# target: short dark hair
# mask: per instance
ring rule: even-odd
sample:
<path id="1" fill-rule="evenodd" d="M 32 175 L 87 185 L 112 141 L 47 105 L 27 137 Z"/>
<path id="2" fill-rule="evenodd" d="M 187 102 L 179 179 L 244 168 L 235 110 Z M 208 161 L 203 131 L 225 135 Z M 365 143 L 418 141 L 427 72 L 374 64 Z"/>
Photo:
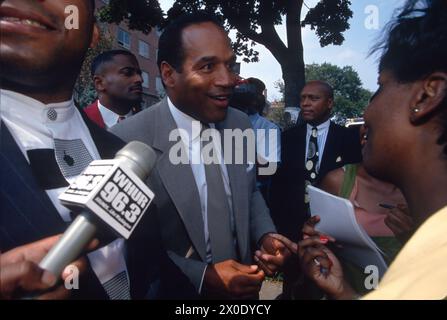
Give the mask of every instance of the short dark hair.
<path id="1" fill-rule="evenodd" d="M 266 88 L 266 87 L 263 81 L 257 78 L 251 77 L 246 79 L 247 82 L 254 85 L 256 89 L 257 93 L 258 93 L 262 94 Z"/>
<path id="2" fill-rule="evenodd" d="M 306 85 L 312 84 L 316 84 L 324 88 L 322 89 L 325 91 L 326 91 L 327 98 L 334 99 L 334 90 L 333 88 L 328 82 L 320 80 L 311 80 L 306 83 Z"/>
<path id="3" fill-rule="evenodd" d="M 436 71 L 447 72 L 447 1 L 443 0 L 408 0 L 397 16 L 388 26 L 389 33 L 385 39 L 373 48 L 372 53 L 382 51 L 379 66 L 379 72 L 385 70 L 390 71 L 395 79 L 401 83 L 408 83 L 423 79 Z M 447 91 L 446 96 L 441 105 L 441 112 L 440 116 L 442 121 L 443 131 L 438 141 L 440 145 L 447 144 Z M 447 155 L 447 145 L 443 151 Z"/>
<path id="4" fill-rule="evenodd" d="M 178 72 L 182 72 L 182 66 L 185 58 L 184 49 L 182 43 L 182 31 L 189 26 L 202 23 L 209 22 L 213 23 L 217 26 L 224 29 L 221 21 L 214 15 L 208 12 L 203 11 L 199 11 L 194 13 L 189 13 L 183 14 L 171 22 L 164 30 L 159 39 L 157 63 L 160 70 L 161 64 L 164 61 L 168 63 Z"/>
<path id="5" fill-rule="evenodd" d="M 116 50 L 111 50 L 103 52 L 96 56 L 93 60 L 91 66 L 91 73 L 92 77 L 97 74 L 98 74 L 100 69 L 104 64 L 113 60 L 113 58 L 117 55 L 125 55 L 130 56 L 136 59 L 135 55 L 129 51 L 125 50 L 118 49 Z"/>

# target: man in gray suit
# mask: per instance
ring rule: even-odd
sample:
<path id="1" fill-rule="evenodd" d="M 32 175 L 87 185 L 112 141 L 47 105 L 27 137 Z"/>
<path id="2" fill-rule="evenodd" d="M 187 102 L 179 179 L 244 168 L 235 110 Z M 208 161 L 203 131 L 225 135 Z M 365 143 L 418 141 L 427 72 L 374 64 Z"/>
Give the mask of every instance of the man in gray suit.
<path id="1" fill-rule="evenodd" d="M 202 161 L 194 162 L 204 156 L 203 133 L 209 127 L 223 135 L 225 129 L 252 129 L 249 120 L 245 114 L 229 107 L 229 99 L 238 78 L 233 69 L 236 59 L 228 37 L 221 25 L 214 17 L 200 13 L 181 16 L 166 28 L 159 41 L 158 64 L 167 95 L 162 101 L 113 128 L 112 132 L 127 141 L 139 140 L 153 147 L 158 155 L 157 164 L 147 182 L 156 195 L 154 200 L 158 210 L 164 244 L 171 258 L 190 279 L 202 296 L 208 298 L 251 298 L 257 296 L 266 273 L 271 276 L 282 265 L 290 253 L 282 243 L 272 237 L 276 230 L 262 196 L 256 188 L 256 172 L 246 163 L 238 164 L 233 161 L 228 162 L 225 154 L 225 162 L 207 164 Z M 173 139 L 177 128 L 184 132 L 180 140 L 189 156 L 186 162 L 175 162 L 175 149 L 179 142 Z M 246 147 L 231 149 L 235 153 L 248 151 Z M 224 144 L 213 139 L 214 146 Z M 215 158 L 223 160 L 222 153 Z M 257 265 L 252 265 L 254 259 Z"/>

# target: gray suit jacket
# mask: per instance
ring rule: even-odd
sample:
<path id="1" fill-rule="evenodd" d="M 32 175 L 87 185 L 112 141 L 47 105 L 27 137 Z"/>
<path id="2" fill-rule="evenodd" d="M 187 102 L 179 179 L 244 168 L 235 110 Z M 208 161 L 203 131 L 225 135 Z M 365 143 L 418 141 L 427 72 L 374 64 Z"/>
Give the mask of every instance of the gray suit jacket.
<path id="1" fill-rule="evenodd" d="M 158 157 L 156 165 L 146 182 L 155 195 L 154 201 L 158 209 L 163 241 L 170 257 L 189 278 L 198 290 L 206 267 L 206 247 L 203 220 L 201 211 L 199 194 L 190 164 L 172 164 L 169 158 L 169 149 L 178 142 L 169 140 L 169 135 L 172 130 L 177 129 L 176 123 L 169 110 L 168 101 L 164 100 L 115 126 L 110 131 L 126 141 L 138 140 L 152 147 L 156 152 Z M 260 193 L 256 187 L 256 177 L 254 168 L 250 170 L 248 164 L 226 164 L 231 189 L 239 255 L 241 263 L 248 264 L 252 262 L 253 248 L 264 234 L 276 231 L 268 209 Z M 246 115 L 235 109 L 229 108 L 226 119 L 222 122 L 215 125 L 222 135 L 224 129 L 249 129 L 251 125 Z"/>

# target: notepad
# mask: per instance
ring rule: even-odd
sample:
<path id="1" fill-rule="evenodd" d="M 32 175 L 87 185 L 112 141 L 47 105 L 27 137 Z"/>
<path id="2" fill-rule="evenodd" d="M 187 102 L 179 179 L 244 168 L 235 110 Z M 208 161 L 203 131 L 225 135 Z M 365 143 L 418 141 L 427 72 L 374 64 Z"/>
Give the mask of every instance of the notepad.
<path id="1" fill-rule="evenodd" d="M 369 266 L 377 266 L 380 278 L 383 276 L 387 269 L 387 265 L 383 257 L 383 253 L 358 223 L 354 212 L 354 208 L 352 204 L 349 200 L 335 196 L 315 187 L 309 186 L 308 190 L 310 198 L 310 208 L 312 217 L 316 215 L 321 216 L 321 221 L 316 225 L 316 229 L 320 232 L 327 234 L 335 238 L 342 248 L 337 251 L 338 255 L 358 266 L 364 270 Z"/>

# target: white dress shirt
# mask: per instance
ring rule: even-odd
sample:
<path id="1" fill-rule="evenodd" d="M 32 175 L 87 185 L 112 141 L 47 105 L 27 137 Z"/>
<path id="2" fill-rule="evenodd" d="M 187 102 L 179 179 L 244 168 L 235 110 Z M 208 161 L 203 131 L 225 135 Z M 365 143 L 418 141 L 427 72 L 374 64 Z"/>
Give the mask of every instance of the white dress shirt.
<path id="1" fill-rule="evenodd" d="M 101 115 L 105 125 L 107 129 L 108 129 L 117 124 L 119 119 L 120 115 L 107 108 L 103 105 L 101 103 L 99 99 L 98 100 L 98 109 Z M 132 115 L 132 110 L 130 110 L 128 114 L 124 115 L 123 117 L 127 118 Z"/>
<path id="2" fill-rule="evenodd" d="M 318 157 L 318 164 L 317 169 L 319 170 L 323 156 L 326 142 L 330 125 L 330 119 L 325 122 L 317 126 L 317 135 L 318 133 L 317 139 L 319 156 Z M 303 159 L 305 165 L 307 159 L 308 149 L 308 147 L 313 126 L 307 123 L 306 144 L 305 159 Z"/>
<path id="3" fill-rule="evenodd" d="M 1 103 L 1 120 L 6 125 L 18 146 L 29 163 L 27 151 L 35 149 L 55 149 L 54 139 L 69 140 L 81 139 L 93 159 L 100 159 L 100 156 L 88 129 L 79 112 L 75 106 L 73 100 L 58 103 L 46 104 L 24 95 L 3 89 L 0 91 Z M 88 254 L 91 266 L 101 283 L 103 284 L 118 274 L 127 269 L 124 256 L 125 252 L 125 243 L 123 239 L 118 239 L 108 245 Z M 46 192 L 62 218 L 66 222 L 70 221 L 70 211 L 59 203 L 58 196 L 67 188 L 63 187 L 56 189 L 46 190 Z M 72 183 L 78 176 L 66 178 L 68 183 Z"/>
<path id="4" fill-rule="evenodd" d="M 206 246 L 206 263 L 212 263 L 212 256 L 209 232 L 208 228 L 207 201 L 207 184 L 204 164 L 201 155 L 201 149 L 200 130 L 193 130 L 193 121 L 200 123 L 199 121 L 184 113 L 174 106 L 174 105 L 168 97 L 167 99 L 170 111 L 179 129 L 185 130 L 188 134 L 188 136 L 182 136 L 182 140 L 189 151 L 189 160 L 192 171 L 200 198 L 201 210 L 204 226 L 204 230 Z M 232 197 L 229 179 L 227 169 L 222 157 L 221 156 L 220 166 L 226 194 L 228 201 L 230 211 L 231 225 L 234 226 L 234 221 L 232 205 Z M 202 280 L 199 291 L 200 293 L 202 287 L 204 272 L 202 276 Z M 211 128 L 215 128 L 215 124 L 209 124 Z M 196 161 L 197 159 L 201 159 L 201 161 Z"/>

